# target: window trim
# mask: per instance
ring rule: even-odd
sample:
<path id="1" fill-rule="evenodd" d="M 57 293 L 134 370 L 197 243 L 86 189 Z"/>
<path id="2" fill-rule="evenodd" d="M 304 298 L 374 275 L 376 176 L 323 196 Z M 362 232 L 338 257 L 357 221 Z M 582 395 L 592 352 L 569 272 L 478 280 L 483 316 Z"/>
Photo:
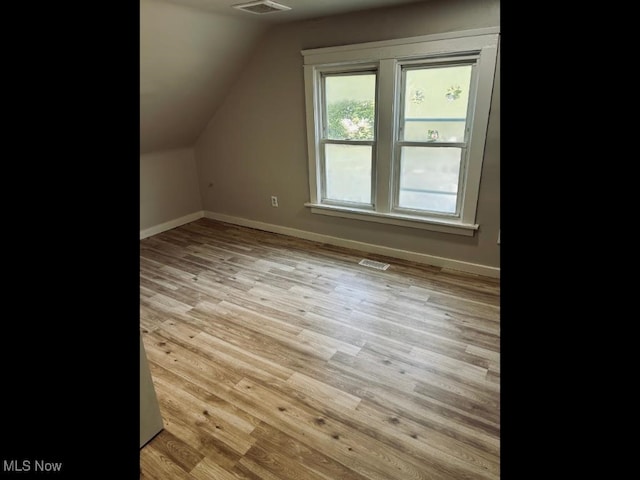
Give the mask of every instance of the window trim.
<path id="1" fill-rule="evenodd" d="M 303 50 L 308 153 L 310 201 L 304 204 L 315 213 L 472 236 L 479 226 L 476 222 L 478 197 L 497 57 L 499 27 L 487 28 L 385 41 Z M 393 136 L 397 128 L 401 83 L 397 81 L 403 66 L 411 62 L 430 61 L 438 57 L 447 58 L 467 55 L 477 56 L 476 100 L 472 114 L 473 128 L 467 143 L 469 159 L 461 182 L 465 182 L 459 219 L 443 215 L 414 215 L 394 207 L 393 171 L 398 162 L 394 157 L 398 142 Z M 374 210 L 322 203 L 321 176 L 322 120 L 321 73 L 346 69 L 366 69 L 377 64 L 378 77 L 376 153 L 375 170 L 371 173 L 375 183 Z"/>

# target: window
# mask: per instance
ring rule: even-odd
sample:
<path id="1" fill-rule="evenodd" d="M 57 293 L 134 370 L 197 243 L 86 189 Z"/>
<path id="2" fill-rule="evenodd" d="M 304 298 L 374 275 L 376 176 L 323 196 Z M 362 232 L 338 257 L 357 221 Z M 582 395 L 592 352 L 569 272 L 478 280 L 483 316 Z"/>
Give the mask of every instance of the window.
<path id="1" fill-rule="evenodd" d="M 376 72 L 364 71 L 345 74 L 327 73 L 322 75 L 324 106 L 322 110 L 323 119 L 320 154 L 324 173 L 322 177 L 323 201 L 327 203 L 346 204 L 352 203 L 360 206 L 371 206 L 373 153 L 375 149 L 375 116 Z"/>
<path id="2" fill-rule="evenodd" d="M 496 60 L 498 37 L 497 28 L 304 51 L 309 163 L 310 202 L 306 204 L 315 213 L 470 235 L 477 229 L 476 210 Z"/>

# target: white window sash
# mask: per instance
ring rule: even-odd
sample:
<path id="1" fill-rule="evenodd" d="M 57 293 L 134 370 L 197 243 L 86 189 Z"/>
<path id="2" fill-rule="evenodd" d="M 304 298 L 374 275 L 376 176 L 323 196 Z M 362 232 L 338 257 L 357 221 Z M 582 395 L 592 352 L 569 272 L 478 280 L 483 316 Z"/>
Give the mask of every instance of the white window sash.
<path id="1" fill-rule="evenodd" d="M 368 70 L 377 70 L 376 135 L 372 150 L 372 185 L 373 209 L 365 219 L 386 223 L 385 217 L 392 223 L 426 228 L 425 223 L 432 223 L 441 231 L 440 225 L 447 225 L 446 231 L 468 235 L 470 231 L 477 229 L 476 214 L 481 172 L 497 56 L 499 28 L 487 28 L 466 31 L 344 46 L 305 50 L 301 52 L 304 57 L 305 99 L 307 107 L 307 130 L 310 200 L 306 205 L 312 207 L 312 212 L 357 218 L 357 207 L 334 205 L 323 201 L 324 145 L 335 142 L 325 138 L 323 114 L 320 109 L 324 107 L 321 75 L 325 73 L 355 73 Z M 449 144 L 462 148 L 463 158 L 461 162 L 457 208 L 458 217 L 434 212 L 419 212 L 397 208 L 399 189 L 399 147 L 409 145 L 419 146 L 421 142 L 401 142 L 397 136 L 400 119 L 402 79 L 402 66 L 435 63 L 447 64 L 477 58 L 473 67 L 471 101 L 467 114 L 467 128 L 471 128 L 463 141 Z"/>

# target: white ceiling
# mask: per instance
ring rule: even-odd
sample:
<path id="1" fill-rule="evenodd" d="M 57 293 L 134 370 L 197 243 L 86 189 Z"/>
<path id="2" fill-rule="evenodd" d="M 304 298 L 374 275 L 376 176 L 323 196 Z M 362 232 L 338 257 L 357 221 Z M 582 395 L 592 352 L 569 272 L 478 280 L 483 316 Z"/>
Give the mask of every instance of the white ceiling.
<path id="1" fill-rule="evenodd" d="M 232 7 L 237 4 L 250 3 L 259 0 L 166 0 L 174 3 L 196 8 L 209 12 L 273 24 L 314 18 L 362 10 L 406 4 L 426 0 L 271 0 L 292 9 L 290 10 L 259 15 L 241 11 Z"/>
<path id="2" fill-rule="evenodd" d="M 367 9 L 416 3 L 416 0 L 278 0 L 281 4 L 290 6 L 293 10 L 259 15 L 241 11 L 231 6 L 240 3 L 247 3 L 240 0 L 140 0 L 140 152 L 145 153 L 192 146 L 222 103 L 229 88 L 237 78 L 263 32 L 278 24 Z"/>

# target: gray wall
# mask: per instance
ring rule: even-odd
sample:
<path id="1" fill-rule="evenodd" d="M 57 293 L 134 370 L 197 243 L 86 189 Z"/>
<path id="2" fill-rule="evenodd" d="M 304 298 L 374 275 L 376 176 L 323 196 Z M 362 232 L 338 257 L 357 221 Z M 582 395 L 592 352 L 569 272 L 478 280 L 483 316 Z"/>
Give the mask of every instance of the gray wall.
<path id="1" fill-rule="evenodd" d="M 193 148 L 188 148 L 140 155 L 140 229 L 143 230 L 202 210 L 194 153 Z"/>
<path id="2" fill-rule="evenodd" d="M 470 237 L 312 214 L 303 204 L 309 200 L 302 49 L 314 48 L 422 35 L 477 28 L 499 26 L 499 0 L 436 0 L 426 3 L 302 22 L 274 27 L 265 34 L 245 68 L 196 144 L 195 149 L 203 210 L 301 230 L 499 268 L 499 250 L 498 239 L 500 194 L 499 187 L 500 161 L 499 138 L 499 71 L 496 78 L 479 199 L 478 216 L 480 230 Z M 279 196 L 280 208 L 270 207 L 270 195 Z"/>
<path id="3" fill-rule="evenodd" d="M 210 13 L 197 9 L 158 0 L 140 0 L 140 154 L 192 146 L 215 111 L 245 63 L 258 38 L 267 27 L 245 19 Z"/>

